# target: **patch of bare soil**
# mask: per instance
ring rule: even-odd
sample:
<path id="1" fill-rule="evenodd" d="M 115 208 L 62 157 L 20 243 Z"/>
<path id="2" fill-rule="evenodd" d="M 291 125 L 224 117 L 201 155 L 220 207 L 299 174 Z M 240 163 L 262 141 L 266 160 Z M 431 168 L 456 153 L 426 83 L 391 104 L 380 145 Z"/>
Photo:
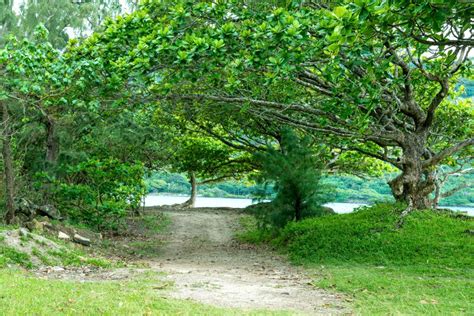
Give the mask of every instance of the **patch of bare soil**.
<path id="1" fill-rule="evenodd" d="M 163 211 L 171 220 L 168 234 L 164 235 L 164 243 L 158 257 L 146 261 L 153 270 L 165 272 L 168 279 L 175 283 L 175 291 L 169 292 L 172 297 L 183 299 L 190 299 L 218 306 L 252 309 L 291 310 L 298 314 L 345 314 L 350 313 L 344 304 L 341 296 L 317 289 L 310 285 L 311 280 L 302 269 L 289 265 L 284 259 L 269 250 L 241 245 L 233 239 L 238 225 L 239 213 L 235 211 L 212 209 L 174 210 L 170 209 Z"/>

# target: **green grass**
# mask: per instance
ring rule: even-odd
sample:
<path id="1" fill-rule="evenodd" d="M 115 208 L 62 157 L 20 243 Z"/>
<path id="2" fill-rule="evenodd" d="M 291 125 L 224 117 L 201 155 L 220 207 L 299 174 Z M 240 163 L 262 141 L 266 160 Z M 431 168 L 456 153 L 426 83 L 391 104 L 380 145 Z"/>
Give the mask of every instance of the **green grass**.
<path id="1" fill-rule="evenodd" d="M 22 266 L 28 268 L 32 268 L 33 266 L 29 256 L 27 254 L 20 252 L 13 248 L 1 244 L 1 240 L 0 243 L 0 268 L 2 268 L 8 265 L 17 265 Z"/>
<path id="2" fill-rule="evenodd" d="M 441 213 L 428 210 L 414 212 L 406 218 L 404 226 L 400 229 L 396 230 L 394 226 L 404 206 L 389 204 L 381 204 L 376 206 L 363 208 L 353 213 L 322 217 L 305 220 L 299 223 L 292 223 L 285 228 L 278 242 L 287 248 L 292 260 L 296 262 L 306 263 L 317 262 L 349 262 L 379 265 L 389 264 L 402 266 L 415 264 L 422 265 L 452 267 L 474 267 L 474 237 L 464 232 L 469 229 L 474 229 L 474 218 L 467 219 L 454 217 L 451 213 Z"/>
<path id="3" fill-rule="evenodd" d="M 68 266 L 93 266 L 105 268 L 119 267 L 124 265 L 120 262 L 113 262 L 104 258 L 93 257 L 71 244 L 54 237 L 48 237 L 53 241 L 62 247 L 55 250 L 48 250 L 46 242 L 34 238 L 32 234 L 28 234 L 20 237 L 20 242 L 22 246 L 32 245 L 31 254 L 27 252 L 23 252 L 18 249 L 8 246 L 4 242 L 5 236 L 0 236 L 0 268 L 10 265 L 20 266 L 24 268 L 31 269 L 35 267 L 32 257 L 36 257 L 43 264 L 51 266 L 53 265 Z M 0 226 L 1 229 L 6 226 Z"/>
<path id="4" fill-rule="evenodd" d="M 404 227 L 398 230 L 394 229 L 394 224 L 403 209 L 402 205 L 380 204 L 373 207 L 367 207 L 353 213 L 309 219 L 288 225 L 272 243 L 288 254 L 290 259 L 297 264 L 302 264 L 315 274 L 314 285 L 338 292 L 345 293 L 352 302 L 356 312 L 363 315 L 474 315 L 474 237 L 464 232 L 469 229 L 474 229 L 474 219 L 470 218 L 456 217 L 451 214 L 435 212 L 427 210 L 414 212 L 407 218 Z M 243 241 L 257 242 L 269 236 L 256 232 L 254 223 L 247 219 L 244 223 L 245 232 L 238 237 Z"/>
<path id="5" fill-rule="evenodd" d="M 145 228 L 149 231 L 156 234 L 156 233 L 160 233 L 164 232 L 170 223 L 170 219 L 165 214 L 161 213 L 157 213 L 153 214 L 146 214 L 140 217 L 141 220 Z"/>
<path id="6" fill-rule="evenodd" d="M 421 266 L 411 266 L 407 267 L 393 266 L 379 267 L 371 265 L 357 264 L 333 264 L 320 268 L 312 267 L 319 274 L 315 278 L 314 285 L 323 288 L 338 292 L 346 293 L 353 302 L 354 307 L 358 314 L 365 315 L 474 315 L 474 278 L 473 270 L 458 269 L 454 270 L 447 270 L 440 268 L 428 268 Z"/>
<path id="7" fill-rule="evenodd" d="M 161 290 L 167 286 L 155 275 L 148 275 L 140 279 L 129 281 L 110 281 L 77 283 L 72 281 L 44 280 L 35 278 L 26 273 L 12 270 L 0 270 L 0 315 L 134 315 L 289 315 L 289 313 L 257 311 L 247 312 L 234 309 L 221 309 L 188 301 L 165 298 L 166 290 Z"/>

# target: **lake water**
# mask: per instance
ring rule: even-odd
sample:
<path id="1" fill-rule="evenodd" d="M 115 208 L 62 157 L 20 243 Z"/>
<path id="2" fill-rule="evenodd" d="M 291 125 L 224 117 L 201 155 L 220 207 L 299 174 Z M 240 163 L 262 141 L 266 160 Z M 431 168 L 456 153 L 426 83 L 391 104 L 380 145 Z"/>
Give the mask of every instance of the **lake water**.
<path id="1" fill-rule="evenodd" d="M 221 207 L 244 208 L 254 203 L 252 199 L 238 198 L 221 198 L 201 197 L 197 197 L 196 202 L 196 207 Z M 184 196 L 173 196 L 154 194 L 150 194 L 145 197 L 145 206 L 157 206 L 177 204 L 185 202 L 189 197 Z M 352 212 L 355 208 L 366 205 L 365 204 L 351 203 L 338 203 L 327 203 L 326 206 L 331 207 L 336 213 L 343 214 Z M 458 211 L 462 211 L 474 216 L 474 207 L 452 206 L 444 206 L 443 207 Z"/>

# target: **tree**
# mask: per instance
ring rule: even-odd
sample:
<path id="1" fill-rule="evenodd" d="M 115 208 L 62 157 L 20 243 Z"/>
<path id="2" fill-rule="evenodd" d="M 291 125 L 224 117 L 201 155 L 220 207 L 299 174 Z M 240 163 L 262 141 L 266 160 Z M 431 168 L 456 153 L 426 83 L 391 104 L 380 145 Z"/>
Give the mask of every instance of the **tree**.
<path id="1" fill-rule="evenodd" d="M 45 153 L 36 171 L 50 170 L 51 165 L 55 165 L 60 149 L 56 131 L 56 124 L 57 116 L 67 111 L 68 107 L 78 103 L 79 96 L 83 96 L 89 84 L 96 82 L 98 78 L 96 68 L 100 69 L 100 64 L 87 62 L 70 63 L 66 61 L 65 57 L 46 40 L 48 33 L 44 27 L 40 26 L 36 30 L 34 39 L 18 41 L 15 37 L 10 37 L 4 48 L 0 50 L 0 98 L 2 107 L 3 157 L 7 197 L 7 201 L 13 201 L 16 190 L 13 166 L 14 154 L 12 149 L 14 140 L 17 146 L 22 143 L 11 136 L 25 130 L 28 125 L 40 124 L 45 127 Z M 12 220 L 14 216 L 14 206 L 9 202 L 8 221 Z"/>
<path id="2" fill-rule="evenodd" d="M 246 151 L 241 148 L 229 146 L 220 140 L 210 135 L 202 126 L 203 120 L 197 116 L 193 116 L 191 112 L 185 104 L 182 108 L 178 110 L 179 104 L 171 104 L 174 110 L 170 112 L 167 106 L 171 105 L 165 102 L 157 105 L 155 114 L 156 118 L 154 122 L 157 127 L 162 131 L 161 137 L 168 139 L 168 144 L 161 149 L 169 153 L 169 156 L 160 162 L 162 167 L 170 169 L 175 172 L 186 173 L 188 176 L 191 189 L 191 197 L 179 207 L 194 207 L 196 201 L 198 189 L 198 185 L 210 184 L 231 178 L 235 179 L 241 177 L 253 169 L 251 155 Z"/>
<path id="3" fill-rule="evenodd" d="M 180 1 L 146 2 L 135 14 L 109 25 L 106 31 L 93 37 L 89 42 L 100 48 L 84 46 L 109 58 L 111 67 L 131 76 L 140 75 L 147 84 L 148 98 L 195 101 L 224 108 L 234 104 L 245 115 L 254 115 L 304 129 L 321 137 L 330 136 L 341 148 L 361 153 L 392 165 L 402 172 L 389 182 L 395 199 L 406 202 L 409 209 L 431 207 L 429 195 L 435 189 L 436 168 L 455 154 L 466 150 L 474 144 L 471 124 L 461 134 L 439 122 L 437 116 L 445 107 L 457 106 L 452 97 L 453 87 L 460 76 L 469 77 L 473 70 L 468 56 L 474 41 L 469 31 L 473 9 L 470 4 L 459 1 L 440 3 L 413 3 L 407 0 L 394 2 L 358 0 L 354 2 L 327 5 L 299 0 L 283 7 L 273 6 L 255 10 L 236 1 L 224 1 L 217 3 Z M 286 96 L 277 100 L 272 92 L 283 87 Z M 472 111 L 465 107 L 465 121 L 472 122 Z M 117 51 L 117 46 L 126 47 L 126 51 Z M 117 44 L 111 44 L 112 37 Z"/>
<path id="4" fill-rule="evenodd" d="M 287 128 L 282 130 L 282 137 L 278 148 L 271 147 L 265 152 L 261 153 L 257 153 L 257 158 L 261 164 L 261 172 L 260 177 L 263 182 L 270 183 L 275 183 L 276 196 L 269 207 L 266 207 L 255 215 L 265 223 L 270 224 L 276 227 L 284 227 L 288 222 L 293 220 L 298 221 L 306 217 L 326 214 L 327 210 L 321 205 L 326 202 L 324 197 L 325 193 L 325 188 L 320 182 L 323 164 L 317 157 L 317 153 L 311 145 L 309 137 L 300 138 L 295 132 Z"/>
<path id="5" fill-rule="evenodd" d="M 80 2 L 67 0 L 55 0 L 47 2 L 41 1 L 18 1 L 16 8 L 16 13 L 14 8 L 15 1 L 11 0 L 0 3 L 0 47 L 4 42 L 4 38 L 11 34 L 21 38 L 33 38 L 34 30 L 39 24 L 43 24 L 48 31 L 48 36 L 47 40 L 56 48 L 61 49 L 65 47 L 71 36 L 84 36 L 96 29 L 108 17 L 115 16 L 121 12 L 123 8 L 117 0 L 98 1 L 97 0 Z"/>

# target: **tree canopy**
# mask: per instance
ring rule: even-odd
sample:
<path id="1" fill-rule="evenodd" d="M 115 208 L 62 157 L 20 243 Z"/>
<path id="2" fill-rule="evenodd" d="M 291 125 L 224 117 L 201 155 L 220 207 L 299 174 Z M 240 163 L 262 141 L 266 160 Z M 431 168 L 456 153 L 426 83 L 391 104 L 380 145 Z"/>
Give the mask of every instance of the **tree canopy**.
<path id="1" fill-rule="evenodd" d="M 320 137 L 334 136 L 328 140 L 341 150 L 354 151 L 387 163 L 399 169 L 402 173 L 390 182 L 394 197 L 417 208 L 429 206 L 428 194 L 434 190 L 436 166 L 460 155 L 472 155 L 472 99 L 456 100 L 454 87 L 459 78 L 472 76 L 471 62 L 468 57 L 473 44 L 470 33 L 472 6 L 463 2 L 424 3 L 414 4 L 408 1 L 361 1 L 323 5 L 303 1 L 257 8 L 234 1 L 224 1 L 217 3 L 180 1 L 144 2 L 140 10 L 108 25 L 105 32 L 94 35 L 80 48 L 92 56 L 98 56 L 115 72 L 139 82 L 150 100 L 170 100 L 189 103 L 207 110 L 209 104 L 219 109 L 228 107 L 250 116 L 258 116 L 267 121 L 278 122 L 303 129 Z M 443 123 L 453 108 L 460 117 L 468 118 L 462 126 Z"/>

